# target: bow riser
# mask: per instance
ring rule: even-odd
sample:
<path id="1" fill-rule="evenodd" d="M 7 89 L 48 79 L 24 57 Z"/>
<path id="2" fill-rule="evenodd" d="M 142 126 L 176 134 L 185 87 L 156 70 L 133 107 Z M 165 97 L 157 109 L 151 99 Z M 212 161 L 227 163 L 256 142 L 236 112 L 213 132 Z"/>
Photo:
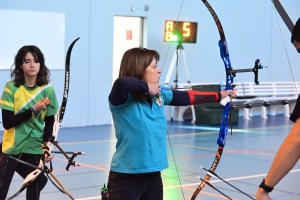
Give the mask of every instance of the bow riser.
<path id="1" fill-rule="evenodd" d="M 224 40 L 219 40 L 220 55 L 222 59 L 225 66 L 226 77 L 226 81 L 225 90 L 232 90 L 232 87 L 234 80 L 233 81 L 234 77 L 233 74 L 229 73 L 228 72 L 229 69 L 232 69 L 231 66 L 227 44 L 224 33 L 223 32 Z M 218 145 L 224 147 L 225 145 L 227 135 L 228 131 L 228 120 L 231 109 L 229 102 L 224 106 L 223 111 L 223 113 L 220 127 L 219 136 L 217 142 Z"/>
<path id="2" fill-rule="evenodd" d="M 227 103 L 224 107 L 223 112 L 222 119 L 220 127 L 219 136 L 217 142 L 218 145 L 224 147 L 225 145 L 227 135 L 228 131 L 228 121 L 230 113 L 231 107 L 230 103 Z"/>

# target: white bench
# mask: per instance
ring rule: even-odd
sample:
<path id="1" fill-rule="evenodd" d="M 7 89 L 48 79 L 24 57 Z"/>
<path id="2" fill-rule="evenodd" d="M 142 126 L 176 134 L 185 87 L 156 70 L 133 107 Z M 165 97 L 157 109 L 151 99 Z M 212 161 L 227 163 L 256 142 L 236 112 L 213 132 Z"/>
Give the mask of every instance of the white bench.
<path id="1" fill-rule="evenodd" d="M 294 82 L 260 82 L 258 86 L 252 82 L 242 82 L 237 84 L 238 95 L 245 96 L 256 96 L 253 98 L 246 101 L 251 102 L 261 102 L 268 101 L 266 102 L 281 100 L 288 100 L 297 99 L 300 88 L 300 82 L 296 82 L 298 93 Z M 253 114 L 253 108 L 249 109 L 244 108 L 244 119 L 249 119 Z M 284 117 L 290 117 L 290 109 L 293 105 L 286 104 L 288 105 L 284 105 Z M 267 118 L 267 108 L 263 106 L 261 108 L 261 118 Z M 270 115 L 276 115 L 276 110 L 278 106 L 271 106 Z M 233 103 L 234 102 L 239 100 L 233 99 Z"/>
<path id="2" fill-rule="evenodd" d="M 269 102 L 279 100 L 288 100 L 297 99 L 300 91 L 300 82 L 296 82 L 297 91 L 295 87 L 295 83 L 291 81 L 292 82 L 260 82 L 258 86 L 252 82 L 237 82 L 236 87 L 238 91 L 238 96 L 243 98 L 233 98 L 232 102 L 242 102 L 246 103 L 246 102 L 250 103 L 259 102 L 263 103 L 265 101 Z M 180 106 L 178 110 L 178 116 L 177 121 L 183 121 L 183 116 L 187 108 L 192 108 L 192 123 L 196 121 L 195 111 L 193 106 Z M 290 117 L 290 111 L 294 105 L 288 104 L 284 106 L 284 117 Z M 250 119 L 251 116 L 253 116 L 253 108 L 250 109 L 244 108 L 244 119 Z M 261 118 L 267 118 L 267 108 L 261 105 Z M 194 83 L 190 86 L 205 85 L 212 85 L 219 84 L 224 85 L 224 83 L 213 83 Z M 187 83 L 185 84 L 178 84 L 178 88 L 181 90 L 185 90 L 190 89 Z M 276 111 L 279 106 L 270 106 L 270 115 L 276 115 Z M 253 97 L 247 99 L 246 97 Z"/>

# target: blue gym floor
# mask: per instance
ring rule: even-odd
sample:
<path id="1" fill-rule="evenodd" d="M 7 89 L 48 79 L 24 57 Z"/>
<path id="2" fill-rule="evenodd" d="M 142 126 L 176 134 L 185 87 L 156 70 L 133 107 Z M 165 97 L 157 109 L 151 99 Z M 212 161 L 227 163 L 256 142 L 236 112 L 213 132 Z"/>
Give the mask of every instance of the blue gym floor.
<path id="1" fill-rule="evenodd" d="M 244 120 L 241 116 L 237 124 L 232 125 L 232 136 L 229 129 L 226 143 L 221 160 L 215 172 L 222 178 L 231 184 L 255 198 L 255 194 L 259 184 L 266 175 L 276 153 L 282 142 L 287 135 L 293 124 L 288 119 L 279 114 L 278 116 L 268 116 L 268 119 L 262 119 L 258 116 L 253 117 L 249 120 Z M 82 151 L 86 153 L 85 155 L 79 155 L 74 159 L 79 166 L 71 167 L 69 171 L 65 170 L 67 161 L 63 155 L 56 153 L 53 163 L 53 173 L 75 199 L 79 200 L 100 199 L 100 189 L 107 180 L 110 164 L 110 160 L 114 152 L 116 140 L 114 134 L 114 130 L 112 125 L 104 125 L 102 126 L 76 128 L 61 128 L 58 137 L 58 144 L 66 151 Z M 216 142 L 218 136 L 219 126 L 205 126 L 195 125 L 189 122 L 175 122 L 172 123 L 168 122 L 168 137 L 172 145 L 168 142 L 169 164 L 169 168 L 162 172 L 164 187 L 164 200 L 189 200 L 200 181 L 196 176 L 204 177 L 206 172 L 200 168 L 200 165 L 209 169 L 215 157 L 218 146 Z M 298 163 L 290 172 L 275 188 L 271 194 L 272 199 L 293 200 L 300 199 L 300 189 L 299 185 L 300 173 L 300 163 Z M 212 177 L 210 180 L 214 186 L 233 199 L 240 199 L 244 200 L 251 199 L 228 185 Z M 41 193 L 41 200 L 65 200 L 69 199 L 67 195 L 63 194 L 54 187 L 50 181 Z M 216 191 L 206 185 L 197 198 L 199 200 L 217 200 L 226 198 Z M 14 194 L 22 185 L 22 178 L 16 174 L 12 181 L 8 196 Z M 25 191 L 15 199 L 25 199 Z M 180 181 L 178 178 L 176 166 L 177 165 Z M 0 132 L 0 138 L 4 132 Z"/>

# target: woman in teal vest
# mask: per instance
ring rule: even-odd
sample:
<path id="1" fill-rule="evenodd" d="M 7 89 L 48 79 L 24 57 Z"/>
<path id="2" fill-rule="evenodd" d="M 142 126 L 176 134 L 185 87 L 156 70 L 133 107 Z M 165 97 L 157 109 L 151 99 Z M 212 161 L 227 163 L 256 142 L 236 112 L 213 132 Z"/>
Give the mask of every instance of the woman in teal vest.
<path id="1" fill-rule="evenodd" d="M 229 95 L 236 96 L 235 91 L 232 92 L 224 90 L 220 92 L 204 92 L 188 90 L 189 91 L 177 91 L 168 89 L 163 86 L 158 84 L 162 70 L 156 65 L 159 59 L 159 55 L 156 51 L 143 48 L 134 48 L 126 51 L 123 56 L 121 63 L 119 74 L 119 78 L 115 81 L 109 96 L 109 104 L 113 119 L 117 141 L 116 149 L 111 162 L 108 184 L 108 196 L 110 200 L 122 200 L 126 199 L 135 200 L 163 200 L 163 189 L 162 180 L 160 172 L 168 167 L 168 161 L 166 144 L 167 124 L 164 109 L 164 105 L 182 106 L 205 103 L 217 102 Z"/>

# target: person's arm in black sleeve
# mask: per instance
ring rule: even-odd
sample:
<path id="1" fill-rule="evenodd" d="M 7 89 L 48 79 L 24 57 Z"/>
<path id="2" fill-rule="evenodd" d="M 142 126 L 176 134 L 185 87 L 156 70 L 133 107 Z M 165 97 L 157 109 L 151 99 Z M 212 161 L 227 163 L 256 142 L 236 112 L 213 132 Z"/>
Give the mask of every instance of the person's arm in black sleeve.
<path id="1" fill-rule="evenodd" d="M 46 116 L 44 120 L 45 124 L 44 131 L 43 139 L 43 143 L 46 142 L 48 142 L 50 138 L 51 137 L 53 132 L 53 128 L 54 120 L 55 120 L 54 115 L 50 115 L 52 116 Z"/>
<path id="2" fill-rule="evenodd" d="M 149 91 L 148 85 L 147 82 L 143 81 L 133 77 L 120 77 L 122 78 L 118 78 L 114 83 L 110 94 L 109 97 L 110 102 L 115 106 L 124 104 L 128 98 L 128 93 L 148 93 Z"/>
<path id="3" fill-rule="evenodd" d="M 221 99 L 221 93 L 216 92 L 196 91 L 191 90 L 185 91 L 172 90 L 173 94 L 173 97 L 171 103 L 170 101 L 170 105 L 175 106 L 182 106 L 198 104 L 211 103 L 215 102 L 219 102 Z"/>
<path id="4" fill-rule="evenodd" d="M 4 109 L 2 109 L 2 119 L 3 127 L 7 130 L 11 128 L 21 124 L 22 123 L 26 121 L 32 116 L 32 112 L 31 109 L 29 109 L 21 113 L 14 115 L 14 113 L 15 112 Z"/>
<path id="5" fill-rule="evenodd" d="M 292 113 L 291 112 L 290 119 L 291 121 L 296 122 L 296 121 L 300 116 L 300 96 L 299 94 L 297 101 L 297 102 Z"/>

